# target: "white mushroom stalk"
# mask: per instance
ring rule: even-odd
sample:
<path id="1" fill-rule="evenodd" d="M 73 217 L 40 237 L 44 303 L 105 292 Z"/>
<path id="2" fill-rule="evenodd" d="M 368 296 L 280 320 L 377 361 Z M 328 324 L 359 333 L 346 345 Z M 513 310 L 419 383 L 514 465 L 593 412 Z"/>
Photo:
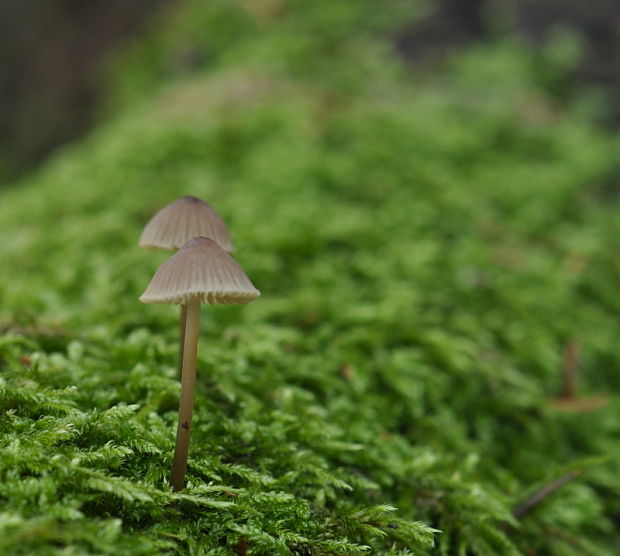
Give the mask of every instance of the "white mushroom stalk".
<path id="1" fill-rule="evenodd" d="M 199 297 L 195 296 L 182 306 L 187 308 L 183 355 L 182 360 L 181 390 L 175 449 L 171 473 L 171 486 L 175 492 L 183 489 L 190 444 L 193 408 L 195 393 L 197 350 L 199 334 L 200 312 L 201 301 Z"/>

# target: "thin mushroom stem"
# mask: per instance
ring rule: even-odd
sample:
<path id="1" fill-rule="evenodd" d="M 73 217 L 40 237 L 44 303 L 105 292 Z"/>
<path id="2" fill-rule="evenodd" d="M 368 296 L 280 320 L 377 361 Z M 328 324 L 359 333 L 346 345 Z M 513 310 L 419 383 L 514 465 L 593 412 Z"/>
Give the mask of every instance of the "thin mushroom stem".
<path id="1" fill-rule="evenodd" d="M 178 379 L 181 380 L 182 378 L 183 361 L 185 344 L 185 336 L 187 316 L 187 304 L 180 304 L 180 310 L 179 343 L 179 350 L 178 373 Z"/>
<path id="2" fill-rule="evenodd" d="M 176 442 L 171 474 L 171 484 L 174 491 L 183 489 L 189 449 L 196 376 L 196 367 L 201 301 L 199 297 L 194 297 L 189 300 L 186 306 L 187 313 L 183 357 L 179 414 Z"/>

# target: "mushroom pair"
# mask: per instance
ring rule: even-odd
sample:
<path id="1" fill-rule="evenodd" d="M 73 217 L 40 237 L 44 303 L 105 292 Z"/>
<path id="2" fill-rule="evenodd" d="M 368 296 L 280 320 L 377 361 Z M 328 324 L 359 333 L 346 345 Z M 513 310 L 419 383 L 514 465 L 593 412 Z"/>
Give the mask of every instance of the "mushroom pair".
<path id="1" fill-rule="evenodd" d="M 140 299 L 143 303 L 172 303 L 181 305 L 180 326 L 180 363 L 181 391 L 177 434 L 171 476 L 172 489 L 177 491 L 183 488 L 190 441 L 196 374 L 197 349 L 201 304 L 246 304 L 260 295 L 240 266 L 227 252 L 234 250 L 227 228 L 220 216 L 206 203 L 195 197 L 188 196 L 180 199 L 164 208 L 151 219 L 143 231 L 139 244 L 144 247 L 168 249 L 182 247 L 170 259 L 160 266 Z"/>

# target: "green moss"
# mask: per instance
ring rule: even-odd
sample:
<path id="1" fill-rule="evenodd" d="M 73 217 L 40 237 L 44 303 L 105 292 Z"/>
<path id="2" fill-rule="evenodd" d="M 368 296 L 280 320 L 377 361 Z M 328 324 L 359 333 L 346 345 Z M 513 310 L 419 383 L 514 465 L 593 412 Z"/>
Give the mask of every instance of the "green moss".
<path id="1" fill-rule="evenodd" d="M 535 53 L 512 40 L 469 50 L 425 75 L 403 65 L 389 45 L 389 35 L 408 21 L 400 11 L 377 17 L 372 2 L 279 3 L 187 3 L 169 26 L 135 48 L 116 83 L 115 112 L 90 138 L 60 154 L 36 175 L 1 193 L 0 206 L 2 261 L 0 296 L 4 334 L 1 338 L 0 545 L 6 554 L 516 554 L 531 550 L 553 554 L 612 554 L 620 539 L 613 525 L 620 514 L 617 403 L 620 323 L 618 189 L 613 175 L 618 143 L 596 123 L 589 97 L 557 98 L 541 68 L 559 68 L 557 47 Z M 136 245 L 142 226 L 159 207 L 186 193 L 213 203 L 229 223 L 238 251 L 236 257 L 263 294 L 247 307 L 204 308 L 195 420 L 186 491 L 175 495 L 167 482 L 173 447 L 177 400 L 175 307 L 141 305 L 136 299 L 166 254 L 141 250 Z M 564 413 L 551 404 L 562 388 L 562 348 L 571 337 L 582 343 L 582 395 L 610 393 L 608 406 L 587 414 Z M 553 479 L 577 467 L 585 472 L 517 523 L 511 509 Z M 190 46 L 199 61 L 179 73 L 173 63 Z"/>

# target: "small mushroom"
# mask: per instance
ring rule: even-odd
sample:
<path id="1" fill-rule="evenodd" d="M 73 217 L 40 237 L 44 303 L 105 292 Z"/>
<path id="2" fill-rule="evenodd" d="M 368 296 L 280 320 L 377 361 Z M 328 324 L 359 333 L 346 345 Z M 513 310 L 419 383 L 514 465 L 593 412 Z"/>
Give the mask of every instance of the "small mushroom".
<path id="1" fill-rule="evenodd" d="M 226 225 L 218 213 L 207 203 L 193 196 L 185 196 L 166 206 L 153 216 L 144 228 L 139 241 L 139 246 L 154 249 L 177 249 L 184 245 L 191 237 L 208 237 L 217 242 L 221 248 L 228 252 L 234 252 L 233 244 Z"/>
<path id="2" fill-rule="evenodd" d="M 152 217 L 143 230 L 139 242 L 139 246 L 151 249 L 178 249 L 193 237 L 208 237 L 216 241 L 225 251 L 230 252 L 234 251 L 233 245 L 229 231 L 223 219 L 209 204 L 194 196 L 184 196 L 163 208 Z M 180 353 L 178 369 L 179 379 L 181 374 L 187 308 L 185 304 L 180 305 L 180 318 L 179 339 Z"/>
<path id="3" fill-rule="evenodd" d="M 199 331 L 200 307 L 202 303 L 215 304 L 246 304 L 260 295 L 238 263 L 213 240 L 206 237 L 196 237 L 191 239 L 175 254 L 158 269 L 139 301 L 146 303 L 164 303 L 185 304 L 187 308 L 186 330 L 183 354 L 180 404 L 176 443 L 171 476 L 172 489 L 179 492 L 183 487 L 190 441 L 196 374 L 197 346 Z"/>

